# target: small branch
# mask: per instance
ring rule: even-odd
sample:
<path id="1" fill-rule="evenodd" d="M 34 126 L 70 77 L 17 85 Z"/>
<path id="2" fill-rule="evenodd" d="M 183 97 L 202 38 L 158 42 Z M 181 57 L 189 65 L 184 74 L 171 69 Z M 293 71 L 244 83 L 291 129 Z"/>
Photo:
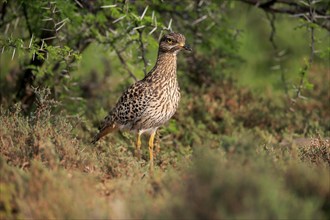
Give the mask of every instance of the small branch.
<path id="1" fill-rule="evenodd" d="M 275 20 L 276 17 L 274 13 L 270 13 L 266 12 L 266 15 L 271 27 L 271 32 L 269 38 L 270 41 L 275 51 L 276 49 L 277 51 L 277 46 L 274 39 L 276 33 Z"/>
<path id="2" fill-rule="evenodd" d="M 76 4 L 81 8 L 84 8 L 82 4 L 77 0 L 75 0 Z"/>
<path id="3" fill-rule="evenodd" d="M 312 22 L 325 29 L 329 31 L 330 31 L 330 21 L 328 18 L 329 16 L 327 8 L 318 9 L 314 9 L 314 19 L 313 19 L 311 19 L 310 14 L 310 7 L 303 5 L 305 4 L 300 4 L 298 3 L 302 1 L 282 0 L 271 0 L 263 4 L 261 0 L 240 0 L 240 1 L 254 6 L 262 9 L 265 11 L 274 13 L 289 14 L 295 16 L 299 15 L 298 16 L 298 17 L 308 21 L 312 20 Z M 280 7 L 275 7 L 275 5 L 282 6 Z M 306 14 L 309 14 L 309 16 L 306 16 Z M 317 17 L 320 19 L 315 19 Z M 310 5 L 312 4 L 310 1 Z"/>
<path id="4" fill-rule="evenodd" d="M 3 2 L 0 12 L 1 16 L 0 18 L 3 23 L 4 19 L 4 18 L 7 11 L 7 4 L 9 4 L 5 1 L 6 2 Z"/>
<path id="5" fill-rule="evenodd" d="M 32 36 L 33 33 L 32 30 L 28 17 L 28 16 L 25 3 L 23 1 L 23 13 L 26 21 L 27 27 L 29 31 L 30 36 Z"/>
<path id="6" fill-rule="evenodd" d="M 127 64 L 125 60 L 122 56 L 118 49 L 117 49 L 113 43 L 110 43 L 115 52 L 119 59 L 122 64 L 127 72 L 129 73 L 130 77 L 134 79 L 134 81 L 137 81 L 137 79 L 133 73 L 132 73 Z"/>
<path id="7" fill-rule="evenodd" d="M 137 30 L 139 34 L 139 41 L 140 45 L 141 55 L 144 65 L 143 72 L 144 70 L 144 74 L 146 77 L 147 73 L 147 68 L 148 62 L 145 55 L 145 48 L 142 37 L 143 33 L 142 33 L 143 31 L 139 29 L 140 30 Z"/>
<path id="8" fill-rule="evenodd" d="M 289 96 L 286 79 L 281 57 L 281 52 L 278 53 L 277 49 L 278 49 L 274 38 L 276 33 L 276 29 L 275 22 L 276 16 L 274 13 L 268 12 L 265 11 L 266 15 L 271 27 L 271 32 L 269 38 L 270 41 L 272 45 L 273 49 L 275 53 L 276 58 L 279 60 L 279 64 L 281 73 L 281 79 L 283 86 L 285 94 L 288 100 L 289 100 Z M 266 4 L 275 3 L 275 1 L 274 1 L 270 1 Z"/>
<path id="9" fill-rule="evenodd" d="M 119 50 L 117 50 L 121 53 L 125 51 L 126 51 L 127 48 L 133 43 L 137 41 L 136 39 L 132 39 L 134 40 L 130 40 L 126 42 L 124 47 L 123 47 Z"/>
<path id="10" fill-rule="evenodd" d="M 286 79 L 285 75 L 285 71 L 283 67 L 281 65 L 281 78 L 283 85 L 285 93 L 287 100 L 291 99 L 290 98 L 288 88 Z"/>
<path id="11" fill-rule="evenodd" d="M 295 103 L 297 99 L 301 97 L 301 91 L 303 88 L 304 81 L 305 79 L 306 73 L 311 66 L 313 62 L 314 58 L 315 50 L 315 28 L 312 26 L 309 27 L 310 33 L 310 37 L 311 41 L 310 46 L 310 55 L 307 63 L 302 71 L 302 72 L 299 85 L 295 96 L 292 100 L 293 105 Z M 311 21 L 309 22 L 314 23 L 316 11 L 313 9 L 311 0 L 308 0 L 310 11 L 309 10 L 309 14 Z"/>

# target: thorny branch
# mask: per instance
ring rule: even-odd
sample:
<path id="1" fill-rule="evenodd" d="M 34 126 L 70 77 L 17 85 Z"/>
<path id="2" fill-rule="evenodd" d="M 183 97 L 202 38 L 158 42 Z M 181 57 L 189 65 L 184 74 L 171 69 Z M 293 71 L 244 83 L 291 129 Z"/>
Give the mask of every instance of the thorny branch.
<path id="1" fill-rule="evenodd" d="M 276 49 L 277 51 L 277 46 L 274 39 L 276 32 L 275 21 L 276 17 L 274 13 L 272 13 L 266 12 L 267 20 L 268 18 L 271 28 L 271 32 L 269 38 L 270 41 L 275 51 Z"/>
<path id="2" fill-rule="evenodd" d="M 278 49 L 274 38 L 276 33 L 275 19 L 276 19 L 275 13 L 266 12 L 266 15 L 271 27 L 271 32 L 269 38 L 269 39 L 276 54 L 276 58 L 279 60 L 280 64 L 279 63 L 281 74 L 281 78 L 286 96 L 289 100 L 289 96 L 288 89 L 284 69 L 281 63 L 281 52 L 278 52 Z"/>
<path id="3" fill-rule="evenodd" d="M 145 55 L 145 47 L 143 41 L 142 34 L 143 36 L 142 30 L 139 29 L 137 30 L 139 34 L 139 41 L 141 53 L 141 55 L 144 65 L 143 72 L 144 70 L 144 74 L 146 77 L 147 73 L 147 68 L 148 62 Z"/>
<path id="4" fill-rule="evenodd" d="M 301 76 L 299 85 L 295 96 L 292 100 L 292 105 L 296 103 L 297 99 L 301 97 L 301 91 L 303 88 L 305 77 L 307 71 L 311 66 L 313 62 L 315 50 L 315 37 L 314 35 L 315 29 L 312 25 L 309 27 L 310 35 L 310 41 L 311 39 L 310 46 L 310 55 L 307 63 L 301 73 Z M 310 22 L 314 23 L 315 19 L 316 12 L 315 8 L 312 7 L 312 0 L 308 0 L 309 8 L 309 15 L 311 19 Z"/>
<path id="5" fill-rule="evenodd" d="M 309 57 L 308 62 L 301 71 L 301 77 L 296 92 L 294 96 L 291 100 L 291 106 L 296 103 L 297 99 L 302 98 L 301 93 L 304 86 L 305 81 L 306 73 L 311 66 L 313 62 L 315 50 L 315 28 L 312 24 L 316 24 L 330 31 L 330 15 L 328 14 L 326 9 L 320 8 L 315 8 L 318 1 L 310 0 L 297 2 L 289 0 L 270 0 L 266 1 L 256 0 L 241 0 L 241 1 L 257 7 L 263 9 L 266 13 L 267 19 L 269 20 L 271 28 L 270 38 L 269 39 L 274 49 L 277 50 L 277 46 L 274 40 L 276 30 L 274 22 L 275 20 L 275 13 L 283 13 L 290 14 L 296 17 L 303 18 L 307 22 L 306 26 L 307 26 L 310 33 L 310 53 Z M 283 68 L 280 65 L 281 73 L 281 78 L 284 85 L 286 95 L 288 96 L 288 91 L 285 77 Z M 290 107 L 291 111 L 293 109 Z"/>
<path id="6" fill-rule="evenodd" d="M 137 79 L 135 75 L 133 73 L 129 68 L 126 62 L 125 61 L 125 60 L 121 54 L 121 53 L 116 47 L 113 43 L 110 43 L 111 46 L 114 50 L 125 70 L 129 73 L 130 77 L 134 79 L 134 81 L 137 81 Z"/>
<path id="7" fill-rule="evenodd" d="M 23 1 L 23 13 L 25 18 L 26 24 L 29 32 L 30 38 L 32 35 L 32 30 L 29 20 L 26 7 L 26 5 Z"/>
<path id="8" fill-rule="evenodd" d="M 240 1 L 254 6 L 262 9 L 265 11 L 269 12 L 285 14 L 289 14 L 303 19 L 309 22 L 314 23 L 327 30 L 330 31 L 330 15 L 328 12 L 328 6 L 330 5 L 323 7 L 325 8 L 314 9 L 314 16 L 312 19 L 310 12 L 310 7 L 305 4 L 302 4 L 302 1 L 282 0 L 269 0 L 265 2 L 258 0 L 240 0 Z M 310 4 L 313 3 L 309 0 Z"/>

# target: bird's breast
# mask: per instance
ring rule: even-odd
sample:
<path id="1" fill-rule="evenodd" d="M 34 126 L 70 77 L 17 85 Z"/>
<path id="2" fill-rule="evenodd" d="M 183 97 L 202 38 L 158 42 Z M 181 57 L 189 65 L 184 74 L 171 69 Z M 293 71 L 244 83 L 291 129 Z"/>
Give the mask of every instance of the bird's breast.
<path id="1" fill-rule="evenodd" d="M 174 114 L 175 113 L 179 103 L 180 97 L 180 90 L 176 78 L 168 80 L 164 83 L 164 84 L 160 86 L 160 88 L 157 92 L 157 100 L 156 98 L 157 106 L 157 111 L 154 111 L 159 115 L 161 115 L 162 120 L 164 123 L 170 119 Z"/>

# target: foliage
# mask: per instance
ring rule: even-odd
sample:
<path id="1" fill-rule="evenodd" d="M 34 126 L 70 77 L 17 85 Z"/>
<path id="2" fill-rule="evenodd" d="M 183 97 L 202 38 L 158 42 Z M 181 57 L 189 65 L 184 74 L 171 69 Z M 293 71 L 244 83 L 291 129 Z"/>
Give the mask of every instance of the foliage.
<path id="1" fill-rule="evenodd" d="M 132 156 L 132 149 L 127 148 L 127 142 L 111 136 L 110 145 L 103 142 L 96 148 L 89 147 L 88 140 L 75 137 L 72 133 L 72 123 L 62 115 L 54 116 L 50 111 L 51 107 L 35 110 L 40 115 L 35 123 L 28 123 L 26 117 L 19 116 L 19 110 L 12 112 L 1 112 L 1 158 L 0 162 L 1 176 L 1 216 L 7 218 L 135 218 L 143 216 L 147 218 L 271 218 L 313 218 L 324 219 L 329 210 L 329 177 L 328 172 L 330 164 L 329 140 L 325 140 L 320 137 L 310 144 L 292 143 L 285 145 L 263 144 L 261 136 L 256 136 L 256 132 L 241 131 L 242 136 L 237 136 L 231 140 L 224 138 L 220 146 L 215 149 L 209 148 L 207 141 L 194 146 L 194 153 L 165 149 L 157 157 L 156 173 L 151 177 L 148 172 L 147 159 L 139 161 Z"/>
<path id="2" fill-rule="evenodd" d="M 0 21 L 0 89 L 0 219 L 33 218 L 47 219 L 52 218 L 125 219 L 130 218 L 243 219 L 327 219 L 330 214 L 330 199 L 329 182 L 330 157 L 329 134 L 330 129 L 329 100 L 329 47 L 325 44 L 330 36 L 321 23 L 270 13 L 282 6 L 287 6 L 287 1 L 276 1 L 251 7 L 240 2 L 256 2 L 257 0 L 228 1 L 224 0 L 216 1 L 101 1 L 34 1 L 2 1 Z M 115 104 L 119 96 L 128 85 L 144 76 L 156 59 L 158 40 L 163 34 L 172 30 L 183 33 L 194 52 L 178 55 L 178 75 L 182 96 L 179 109 L 171 121 L 158 131 L 156 139 L 157 151 L 154 176 L 149 174 L 147 139 L 143 136 L 142 161 L 134 157 L 134 134 L 119 132 L 109 135 L 94 146 L 90 146 L 90 140 L 100 121 Z M 297 4 L 316 13 L 329 13 L 322 10 L 328 4 L 324 1 L 309 1 L 305 0 L 291 5 L 289 9 L 296 9 Z"/>

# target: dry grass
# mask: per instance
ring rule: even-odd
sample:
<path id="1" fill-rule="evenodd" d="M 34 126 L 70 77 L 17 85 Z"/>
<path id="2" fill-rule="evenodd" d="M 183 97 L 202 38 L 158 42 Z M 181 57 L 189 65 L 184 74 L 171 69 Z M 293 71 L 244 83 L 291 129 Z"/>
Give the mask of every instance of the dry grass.
<path id="1" fill-rule="evenodd" d="M 133 135 L 122 133 L 110 135 L 96 146 L 89 145 L 92 123 L 82 118 L 67 117 L 59 104 L 50 99 L 47 91 L 39 91 L 39 104 L 29 116 L 24 115 L 17 106 L 7 110 L 1 109 L 0 124 L 0 170 L 1 174 L 0 191 L 0 219 L 29 218 L 47 219 L 54 218 L 67 219 L 78 218 L 99 219 L 156 218 L 215 219 L 241 218 L 250 219 L 326 219 L 330 215 L 329 164 L 330 152 L 329 141 L 326 137 L 327 132 L 326 121 L 315 123 L 305 120 L 302 116 L 312 110 L 308 108 L 308 103 L 303 103 L 307 108 L 298 107 L 296 112 L 284 114 L 281 106 L 264 99 L 259 99 L 247 90 L 235 88 L 235 83 L 223 81 L 223 86 L 204 88 L 200 100 L 186 93 L 182 102 L 188 110 L 181 108 L 173 121 L 160 131 L 157 141 L 162 148 L 156 159 L 156 168 L 154 176 L 149 175 L 147 149 L 143 147 L 143 159 L 139 162 L 133 155 Z M 307 126 L 312 138 L 296 138 L 301 130 Z M 318 106 L 317 102 L 313 99 L 313 106 Z M 204 114 L 206 108 L 210 114 Z M 229 95 L 223 96 L 224 90 Z"/>

